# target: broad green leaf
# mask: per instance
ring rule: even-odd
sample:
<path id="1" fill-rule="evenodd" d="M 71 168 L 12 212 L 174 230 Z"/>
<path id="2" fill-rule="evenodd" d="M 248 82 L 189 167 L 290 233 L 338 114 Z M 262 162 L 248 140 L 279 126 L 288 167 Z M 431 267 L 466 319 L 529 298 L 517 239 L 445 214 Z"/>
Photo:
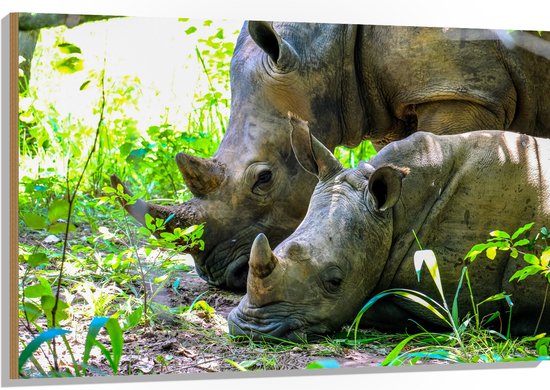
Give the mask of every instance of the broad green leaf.
<path id="1" fill-rule="evenodd" d="M 165 281 L 169 276 L 170 275 L 166 274 L 164 275 L 163 275 L 159 277 L 154 278 L 154 283 L 160 283 Z"/>
<path id="2" fill-rule="evenodd" d="M 71 74 L 83 70 L 84 66 L 84 63 L 82 59 L 75 56 L 71 56 L 58 62 L 55 67 L 60 73 Z"/>
<path id="3" fill-rule="evenodd" d="M 140 305 L 135 309 L 128 315 L 126 317 L 124 321 L 123 322 L 123 330 L 125 331 L 130 329 L 138 325 L 141 320 L 143 312 L 143 306 Z"/>
<path id="4" fill-rule="evenodd" d="M 52 225 L 49 226 L 48 231 L 49 232 L 53 234 L 56 234 L 65 233 L 67 229 L 67 224 L 64 222 L 60 223 L 56 223 Z M 72 232 L 76 231 L 76 227 L 72 224 L 69 224 L 68 232 Z"/>
<path id="5" fill-rule="evenodd" d="M 185 30 L 185 32 L 188 36 L 189 35 L 197 31 L 197 28 L 194 26 L 192 26 Z"/>
<path id="6" fill-rule="evenodd" d="M 516 272 L 509 280 L 510 281 L 517 279 L 520 281 L 524 280 L 526 277 L 530 276 L 535 275 L 544 269 L 539 266 L 540 265 L 530 265 Z"/>
<path id="7" fill-rule="evenodd" d="M 20 305 L 20 310 L 24 311 L 25 314 L 24 314 L 27 319 L 31 322 L 35 321 L 40 316 L 42 312 L 38 306 L 29 301 L 25 301 L 23 305 L 21 307 Z"/>
<path id="8" fill-rule="evenodd" d="M 54 223 L 59 219 L 67 220 L 68 216 L 69 208 L 69 201 L 62 199 L 56 199 L 51 202 L 49 206 L 48 213 L 48 219 L 50 223 Z"/>
<path id="9" fill-rule="evenodd" d="M 37 214 L 31 213 L 27 213 L 29 214 L 23 214 L 22 218 L 25 223 L 29 228 L 38 230 L 46 228 L 48 225 L 47 219 L 44 217 Z"/>
<path id="10" fill-rule="evenodd" d="M 28 298 L 39 298 L 43 296 L 53 296 L 53 291 L 48 280 L 41 276 L 37 276 L 37 281 L 38 279 L 39 284 L 31 286 L 26 287 L 24 291 L 24 296 Z"/>
<path id="11" fill-rule="evenodd" d="M 155 231 L 156 227 L 154 223 L 154 218 L 149 214 L 145 214 L 145 218 L 146 226 L 149 230 L 154 231 Z"/>
<path id="12" fill-rule="evenodd" d="M 80 48 L 77 46 L 73 44 L 69 43 L 61 43 L 57 45 L 57 46 L 61 52 L 67 54 L 82 53 Z"/>
<path id="13" fill-rule="evenodd" d="M 514 242 L 513 246 L 515 247 L 520 246 L 524 246 L 529 244 L 531 242 L 527 239 L 522 239 L 516 242 Z"/>
<path id="14" fill-rule="evenodd" d="M 504 239 L 506 239 L 510 238 L 510 235 L 507 233 L 503 231 L 497 230 L 490 232 L 490 235 L 493 237 Z"/>
<path id="15" fill-rule="evenodd" d="M 41 333 L 29 343 L 21 353 L 19 357 L 18 363 L 18 367 L 19 371 L 21 371 L 25 363 L 40 346 L 42 344 L 50 341 L 54 339 L 52 338 L 70 333 L 70 331 L 62 329 L 57 328 L 53 328 L 48 330 Z"/>
<path id="16" fill-rule="evenodd" d="M 532 265 L 540 265 L 540 261 L 539 259 L 536 255 L 527 253 L 529 254 L 527 254 L 524 255 L 524 261 Z"/>
<path id="17" fill-rule="evenodd" d="M 486 255 L 488 259 L 493 260 L 495 259 L 496 255 L 497 248 L 495 247 L 491 247 L 486 250 Z"/>
<path id="18" fill-rule="evenodd" d="M 550 248 L 548 248 L 541 254 L 540 261 L 540 265 L 545 268 L 548 267 L 548 266 L 550 262 Z"/>
<path id="19" fill-rule="evenodd" d="M 484 252 L 491 244 L 483 243 L 481 244 L 477 244 L 473 246 L 464 258 L 466 261 L 466 259 L 470 259 L 470 261 L 473 261 L 477 256 L 478 255 Z"/>
<path id="20" fill-rule="evenodd" d="M 57 303 L 56 313 L 55 318 L 55 324 L 53 324 L 53 309 L 55 305 L 56 298 L 53 296 L 41 296 L 41 302 L 42 308 L 46 317 L 48 321 L 48 326 L 56 326 L 61 321 L 68 319 L 68 314 L 67 310 L 69 306 L 66 302 L 60 299 Z"/>
<path id="21" fill-rule="evenodd" d="M 123 342 L 122 331 L 118 322 L 115 318 L 109 317 L 94 317 L 91 322 L 86 339 L 83 357 L 83 365 L 86 366 L 90 357 L 91 350 L 93 346 L 97 346 L 109 362 L 114 375 L 116 375 L 118 371 L 118 367 L 122 353 Z M 110 338 L 112 351 L 110 352 L 97 340 L 97 336 L 102 327 L 106 328 Z"/>
<path id="22" fill-rule="evenodd" d="M 534 222 L 533 222 L 525 225 L 514 232 L 511 238 L 513 240 L 514 240 L 527 230 L 531 229 L 534 224 Z"/>
<path id="23" fill-rule="evenodd" d="M 35 253 L 28 256 L 27 261 L 27 262 L 30 266 L 35 267 L 46 264 L 50 261 L 48 257 L 45 253 L 39 252 L 40 253 Z"/>

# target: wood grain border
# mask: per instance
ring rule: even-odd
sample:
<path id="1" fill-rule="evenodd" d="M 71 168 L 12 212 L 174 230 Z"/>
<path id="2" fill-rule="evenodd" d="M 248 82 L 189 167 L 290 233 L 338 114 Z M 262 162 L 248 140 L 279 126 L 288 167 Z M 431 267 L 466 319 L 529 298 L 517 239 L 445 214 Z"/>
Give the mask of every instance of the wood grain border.
<path id="1" fill-rule="evenodd" d="M 10 293 L 9 308 L 9 375 L 10 379 L 19 379 L 18 366 L 18 345 L 19 341 L 18 322 L 18 280 L 19 276 L 18 253 L 18 196 L 19 162 L 18 123 L 18 71 L 19 63 L 18 32 L 19 22 L 18 13 L 10 13 L 9 18 L 9 40 L 10 44 L 9 51 L 9 94 L 10 98 L 9 105 L 10 124 L 9 151 L 10 156 L 9 177 L 9 204 L 10 208 L 9 215 L 10 234 L 9 241 L 9 257 L 10 263 L 9 272 L 10 284 L 9 289 Z"/>

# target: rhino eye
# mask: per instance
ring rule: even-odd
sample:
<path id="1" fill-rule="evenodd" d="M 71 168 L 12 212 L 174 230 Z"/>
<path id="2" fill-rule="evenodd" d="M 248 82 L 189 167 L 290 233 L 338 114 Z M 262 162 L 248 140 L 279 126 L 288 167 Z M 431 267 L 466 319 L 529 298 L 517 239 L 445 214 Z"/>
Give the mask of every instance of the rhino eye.
<path id="1" fill-rule="evenodd" d="M 271 170 L 264 170 L 259 173 L 259 174 L 256 181 L 253 186 L 252 191 L 256 193 L 255 189 L 262 189 L 261 186 L 271 182 L 272 177 L 273 175 Z"/>
<path id="2" fill-rule="evenodd" d="M 335 293 L 339 292 L 342 285 L 343 279 L 342 271 L 336 267 L 332 267 L 327 269 L 324 274 L 322 280 L 323 286 L 326 291 L 331 294 L 335 294 Z"/>

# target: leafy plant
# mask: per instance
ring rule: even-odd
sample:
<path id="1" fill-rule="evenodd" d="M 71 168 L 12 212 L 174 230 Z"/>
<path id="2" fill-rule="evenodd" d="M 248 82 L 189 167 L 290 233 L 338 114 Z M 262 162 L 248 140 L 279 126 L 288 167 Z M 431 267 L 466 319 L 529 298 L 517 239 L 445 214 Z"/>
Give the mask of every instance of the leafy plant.
<path id="1" fill-rule="evenodd" d="M 70 346 L 65 336 L 71 331 L 59 328 L 52 328 L 40 333 L 24 348 L 19 357 L 19 371 L 23 378 L 27 376 L 24 367 L 27 361 L 30 359 L 42 376 L 83 376 L 88 366 L 91 351 L 94 346 L 97 346 L 108 362 L 112 371 L 112 375 L 117 375 L 123 348 L 123 338 L 122 331 L 117 320 L 110 317 L 94 317 L 90 324 L 86 339 L 83 357 L 81 362 L 77 362 Z M 33 353 L 37 351 L 43 344 L 51 345 L 52 341 L 57 337 L 62 337 L 71 358 L 71 366 L 73 370 L 61 372 L 57 369 L 48 373 L 44 367 L 33 357 Z M 104 344 L 97 340 L 97 336 L 102 328 L 106 328 L 111 344 L 111 352 L 106 348 Z"/>
<path id="2" fill-rule="evenodd" d="M 548 283 L 545 290 L 544 301 L 541 308 L 541 312 L 535 330 L 536 333 L 546 306 L 550 283 L 550 233 L 546 227 L 542 227 L 532 240 L 521 236 L 526 235 L 533 227 L 535 223 L 529 223 L 517 229 L 512 235 L 504 231 L 496 230 L 489 233 L 492 238 L 487 239 L 486 243 L 481 243 L 474 246 L 465 257 L 466 260 L 474 261 L 479 254 L 485 252 L 486 257 L 490 260 L 494 260 L 498 251 L 505 252 L 509 252 L 511 257 L 515 259 L 521 254 L 524 261 L 528 265 L 517 271 L 510 277 L 509 281 L 517 280 L 517 282 L 522 281 L 528 277 L 540 274 L 547 279 Z"/>
<path id="3" fill-rule="evenodd" d="M 478 303 L 474 300 L 467 267 L 463 267 L 462 273 L 451 306 L 447 303 L 435 254 L 430 250 L 422 250 L 422 248 L 414 254 L 414 264 L 418 279 L 420 282 L 420 271 L 425 264 L 440 296 L 441 303 L 425 294 L 414 290 L 393 288 L 375 295 L 364 305 L 355 318 L 348 334 L 353 330 L 356 340 L 359 324 L 362 317 L 376 302 L 385 297 L 392 296 L 406 299 L 427 309 L 444 325 L 450 329 L 451 333 L 435 333 L 424 330 L 407 336 L 396 345 L 380 365 L 389 365 L 416 364 L 419 360 L 432 359 L 444 360 L 457 363 L 522 360 L 536 359 L 535 357 L 515 356 L 518 350 L 523 350 L 521 344 L 510 339 L 510 329 L 512 301 L 509 295 L 502 293 L 491 296 Z M 510 309 L 508 324 L 506 335 L 484 328 L 487 324 L 500 316 L 499 312 L 494 313 L 486 319 L 481 319 L 479 306 L 496 300 L 504 300 Z M 458 308 L 458 294 L 465 284 L 468 289 L 473 312 L 460 319 Z M 544 350 L 545 342 L 541 341 L 537 350 Z M 540 335 L 536 338 L 541 340 L 544 335 Z M 540 353 L 538 358 L 544 358 Z M 525 342 L 534 341 L 525 339 Z"/>

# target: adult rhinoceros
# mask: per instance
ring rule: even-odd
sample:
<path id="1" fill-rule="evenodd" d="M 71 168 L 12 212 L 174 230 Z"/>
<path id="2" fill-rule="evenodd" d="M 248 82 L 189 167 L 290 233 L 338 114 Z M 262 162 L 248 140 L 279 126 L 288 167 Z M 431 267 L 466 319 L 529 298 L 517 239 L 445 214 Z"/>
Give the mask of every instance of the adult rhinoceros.
<path id="1" fill-rule="evenodd" d="M 257 234 L 264 233 L 275 245 L 294 230 L 304 216 L 316 179 L 300 167 L 292 153 L 288 134 L 287 111 L 292 111 L 309 121 L 318 139 L 331 151 L 338 145 L 355 146 L 365 139 L 371 139 L 377 147 L 412 134 L 418 129 L 443 134 L 452 134 L 477 129 L 519 129 L 531 135 L 550 135 L 550 60 L 518 47 L 507 47 L 492 31 L 482 30 L 319 24 L 247 22 L 238 38 L 230 69 L 232 104 L 228 128 L 218 150 L 212 158 L 204 159 L 181 153 L 176 156 L 177 164 L 194 198 L 185 204 L 168 207 L 155 206 L 142 201 L 126 209 L 142 223 L 146 212 L 163 219 L 175 213 L 167 228 L 206 222 L 204 234 L 205 247 L 203 252 L 194 253 L 196 268 L 200 275 L 212 285 L 239 290 L 245 289 L 250 247 Z M 114 175 L 112 185 L 120 184 L 121 180 Z"/>
<path id="2" fill-rule="evenodd" d="M 246 294 L 228 318 L 230 332 L 237 335 L 247 334 L 259 339 L 268 336 L 298 340 L 336 330 L 353 319 L 368 298 L 389 288 L 412 289 L 438 299 L 439 294 L 427 272 L 418 281 L 413 261 L 414 254 L 418 249 L 412 230 L 425 248 L 432 249 L 437 258 L 444 291 L 451 306 L 463 267 L 467 265 L 475 303 L 506 290 L 513 302 L 512 331 L 518 334 L 533 333 L 543 306 L 544 312 L 537 331 L 550 332 L 550 305 L 544 305 L 547 280 L 540 274 L 518 283 L 507 281 L 516 271 L 526 265 L 521 259 L 514 259 L 504 251 L 491 261 L 481 258 L 468 265 L 463 258 L 472 246 L 485 240 L 491 227 L 512 231 L 528 221 L 536 221 L 539 227 L 550 222 L 550 139 L 542 139 L 505 131 L 480 131 L 442 136 L 419 132 L 385 147 L 367 163 L 361 163 L 356 169 L 345 169 L 323 145 L 310 136 L 306 124 L 293 118 L 292 146 L 301 165 L 319 178 L 305 218 L 295 231 L 272 251 L 265 235 L 259 234 L 252 246 Z M 414 321 L 427 327 L 438 324 L 427 310 L 423 312 L 420 305 L 398 298 L 383 298 L 367 312 L 366 323 L 385 329 L 399 329 Z M 459 297 L 459 308 L 463 316 L 472 308 L 468 290 L 465 286 Z M 507 318 L 505 302 L 482 305 L 480 315 L 500 309 L 503 319 Z"/>

